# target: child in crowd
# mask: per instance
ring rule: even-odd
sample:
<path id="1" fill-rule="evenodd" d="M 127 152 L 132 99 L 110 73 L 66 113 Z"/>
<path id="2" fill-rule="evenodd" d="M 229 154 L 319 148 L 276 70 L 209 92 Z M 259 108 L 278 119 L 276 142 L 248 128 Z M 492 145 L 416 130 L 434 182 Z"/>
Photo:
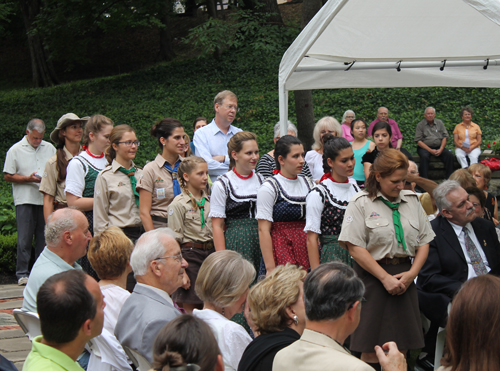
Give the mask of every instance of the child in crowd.
<path id="1" fill-rule="evenodd" d="M 365 178 L 368 179 L 372 165 L 379 154 L 382 151 L 389 148 L 392 148 L 391 140 L 392 136 L 392 132 L 391 128 L 389 124 L 383 121 L 380 121 L 374 125 L 373 130 L 373 138 L 376 146 L 374 150 L 363 155 L 362 159 L 362 163 L 364 168 Z"/>
<path id="2" fill-rule="evenodd" d="M 210 209 L 210 201 L 205 191 L 208 180 L 208 166 L 203 158 L 195 156 L 191 156 L 182 161 L 178 169 L 178 177 L 182 191 L 179 195 L 175 197 L 168 210 L 168 226 L 176 233 L 176 239 L 180 244 L 183 257 L 189 264 L 186 270 L 188 281 L 172 295 L 173 300 L 182 305 L 189 314 L 195 308 L 201 309 L 203 304 L 196 294 L 194 288 L 199 269 L 204 260 L 215 251 L 213 242 L 212 227 L 212 222 L 209 217 Z"/>
<path id="3" fill-rule="evenodd" d="M 374 150 L 376 145 L 371 141 L 366 138 L 367 124 L 361 119 L 356 119 L 351 122 L 351 133 L 354 138 L 355 139 L 351 142 L 354 155 L 356 161 L 353 174 L 353 178 L 357 181 L 358 185 L 364 187 L 365 179 L 366 179 L 362 159 L 365 154 Z"/>

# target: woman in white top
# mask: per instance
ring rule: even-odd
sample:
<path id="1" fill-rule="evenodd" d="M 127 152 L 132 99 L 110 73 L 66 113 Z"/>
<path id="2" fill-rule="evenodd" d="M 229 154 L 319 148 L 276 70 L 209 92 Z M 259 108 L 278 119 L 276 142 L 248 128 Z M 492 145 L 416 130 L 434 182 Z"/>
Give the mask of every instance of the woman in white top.
<path id="1" fill-rule="evenodd" d="M 206 258 L 199 271 L 195 286 L 196 294 L 205 302 L 202 310 L 194 309 L 193 315 L 203 320 L 209 324 L 217 340 L 224 362 L 225 370 L 237 370 L 239 362 L 244 351 L 252 339 L 242 326 L 229 320 L 236 314 L 243 311 L 250 284 L 254 280 L 256 272 L 252 265 L 238 253 L 231 250 L 217 251 Z"/>
<path id="2" fill-rule="evenodd" d="M 313 133 L 314 143 L 312 146 L 312 150 L 306 153 L 305 159 L 310 169 L 314 182 L 319 183 L 320 178 L 323 176 L 323 145 L 322 138 L 325 134 L 329 133 L 335 136 L 342 136 L 342 130 L 341 126 L 337 120 L 329 115 L 320 119 L 316 124 Z"/>
<path id="3" fill-rule="evenodd" d="M 100 279 L 99 285 L 104 298 L 105 306 L 104 311 L 103 334 L 94 340 L 98 345 L 102 353 L 106 349 L 112 348 L 115 362 L 119 359 L 126 361 L 121 370 L 127 369 L 127 358 L 125 353 L 115 337 L 114 331 L 121 308 L 131 294 L 126 290 L 127 276 L 132 270 L 130 264 L 130 256 L 134 247 L 133 243 L 125 235 L 118 227 L 110 227 L 89 242 L 88 258 Z M 106 369 L 103 367 L 96 367 L 95 363 L 101 363 L 102 357 L 96 356 L 92 350 L 90 363 L 97 369 Z"/>
<path id="4" fill-rule="evenodd" d="M 68 206 L 76 207 L 84 213 L 89 223 L 89 230 L 93 236 L 93 202 L 95 181 L 99 172 L 108 165 L 108 161 L 105 157 L 104 152 L 109 145 L 109 138 L 113 125 L 113 121 L 102 115 L 93 115 L 88 121 L 85 127 L 83 141 L 82 152 L 71 160 L 68 165 L 67 170 L 65 189 Z M 80 263 L 85 272 L 96 278 L 98 277 L 88 262 L 87 255 L 81 258 Z"/>
<path id="5" fill-rule="evenodd" d="M 311 269 L 317 268 L 318 264 L 338 260 L 352 267 L 352 259 L 348 252 L 338 244 L 338 239 L 341 229 L 345 211 L 350 200 L 360 189 L 352 176 L 355 163 L 354 153 L 350 144 L 345 138 L 339 138 L 325 135 L 324 158 L 324 169 L 325 173 L 320 182 L 307 196 L 306 219 L 306 225 L 304 230 L 307 234 L 307 246 Z M 318 245 L 318 237 L 321 244 L 321 252 Z"/>

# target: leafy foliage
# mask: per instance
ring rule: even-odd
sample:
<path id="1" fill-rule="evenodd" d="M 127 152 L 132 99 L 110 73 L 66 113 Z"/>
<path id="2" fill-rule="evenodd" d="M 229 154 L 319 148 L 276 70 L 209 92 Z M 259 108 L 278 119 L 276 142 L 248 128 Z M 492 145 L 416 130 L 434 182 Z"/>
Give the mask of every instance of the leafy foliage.
<path id="1" fill-rule="evenodd" d="M 17 233 L 6 235 L 0 234 L 0 272 L 5 273 L 14 273 L 16 269 L 17 243 Z"/>
<path id="2" fill-rule="evenodd" d="M 8 194 L 0 194 L 0 234 L 5 235 L 15 233 L 17 229 L 16 222 L 15 206 L 14 205 L 12 196 Z"/>

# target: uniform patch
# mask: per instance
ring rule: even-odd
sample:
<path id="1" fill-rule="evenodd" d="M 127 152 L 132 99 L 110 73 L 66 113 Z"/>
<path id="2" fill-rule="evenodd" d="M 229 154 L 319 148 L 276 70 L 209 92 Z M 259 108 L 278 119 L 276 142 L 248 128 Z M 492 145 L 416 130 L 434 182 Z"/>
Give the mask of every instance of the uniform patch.
<path id="1" fill-rule="evenodd" d="M 156 183 L 163 182 L 164 180 L 160 177 L 157 178 L 153 181 Z"/>
<path id="2" fill-rule="evenodd" d="M 369 218 L 375 218 L 380 217 L 380 214 L 379 214 L 374 211 L 370 214 Z"/>
<path id="3" fill-rule="evenodd" d="M 351 223 L 353 221 L 353 217 L 350 215 L 348 216 L 343 220 L 347 223 Z"/>
<path id="4" fill-rule="evenodd" d="M 95 191 L 96 195 L 100 195 L 101 193 L 101 191 L 99 190 L 97 190 Z"/>
<path id="5" fill-rule="evenodd" d="M 173 211 L 174 213 L 173 209 L 170 209 L 168 212 L 168 213 L 170 216 L 173 215 Z"/>
<path id="6" fill-rule="evenodd" d="M 124 186 L 126 185 L 122 182 L 119 182 L 117 186 L 119 187 Z"/>

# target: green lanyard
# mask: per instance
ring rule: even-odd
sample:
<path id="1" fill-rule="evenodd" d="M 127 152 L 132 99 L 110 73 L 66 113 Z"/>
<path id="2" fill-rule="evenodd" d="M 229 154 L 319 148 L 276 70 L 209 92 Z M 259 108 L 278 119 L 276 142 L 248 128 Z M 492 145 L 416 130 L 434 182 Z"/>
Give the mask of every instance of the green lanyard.
<path id="1" fill-rule="evenodd" d="M 136 189 L 137 181 L 136 177 L 135 176 L 135 167 L 129 170 L 125 169 L 124 167 L 120 167 L 118 170 L 123 173 L 129 176 L 133 193 L 135 197 L 135 201 L 138 208 L 139 206 L 139 194 Z"/>
<path id="2" fill-rule="evenodd" d="M 407 251 L 407 248 L 404 237 L 404 233 L 403 228 L 401 222 L 401 216 L 399 210 L 398 212 L 399 203 L 395 204 L 392 203 L 382 197 L 378 198 L 386 205 L 390 208 L 392 209 L 393 217 L 393 222 L 395 229 L 397 239 L 398 243 L 402 244 L 405 252 Z"/>
<path id="3" fill-rule="evenodd" d="M 200 210 L 201 218 L 201 229 L 203 229 L 205 225 L 204 210 L 204 205 L 206 200 L 205 197 L 203 197 L 201 198 L 201 202 L 198 202 L 193 196 L 193 198 L 198 206 Z"/>

